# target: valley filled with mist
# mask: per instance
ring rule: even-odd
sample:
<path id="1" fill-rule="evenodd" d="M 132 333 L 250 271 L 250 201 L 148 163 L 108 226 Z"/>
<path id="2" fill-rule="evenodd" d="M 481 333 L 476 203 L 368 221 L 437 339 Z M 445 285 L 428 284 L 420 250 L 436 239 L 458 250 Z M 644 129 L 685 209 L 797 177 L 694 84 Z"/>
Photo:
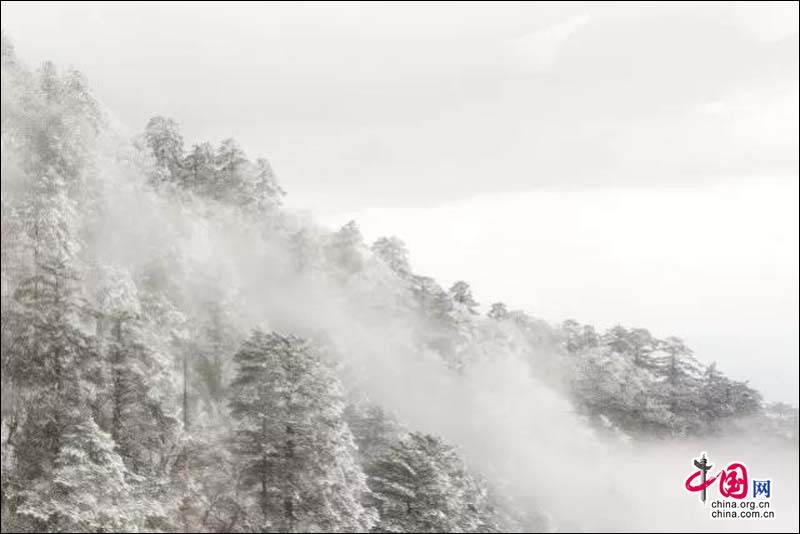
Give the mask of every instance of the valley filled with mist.
<path id="1" fill-rule="evenodd" d="M 49 63 L 29 67 L 4 35 L 2 46 L 2 531 L 7 532 L 414 532 L 760 530 L 763 523 L 710 521 L 708 510 L 683 486 L 702 450 L 714 464 L 745 461 L 754 476 L 773 479 L 775 517 L 768 528 L 795 532 L 798 527 L 798 406 L 768 402 L 748 383 L 736 380 L 675 337 L 655 338 L 644 325 L 621 325 L 602 331 L 572 318 L 539 318 L 525 312 L 528 302 L 492 302 L 492 295 L 474 295 L 467 279 L 447 287 L 413 268 L 413 254 L 398 235 L 365 242 L 357 221 L 332 229 L 283 204 L 291 190 L 275 175 L 266 154 L 247 154 L 221 130 L 218 140 L 188 146 L 176 121 L 155 115 L 133 139 L 123 134 L 80 72 Z"/>

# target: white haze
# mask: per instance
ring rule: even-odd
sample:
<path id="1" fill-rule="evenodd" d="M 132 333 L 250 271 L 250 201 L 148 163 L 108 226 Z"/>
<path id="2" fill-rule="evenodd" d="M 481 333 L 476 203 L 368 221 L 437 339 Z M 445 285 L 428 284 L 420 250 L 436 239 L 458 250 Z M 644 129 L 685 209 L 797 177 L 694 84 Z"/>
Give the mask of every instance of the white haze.
<path id="1" fill-rule="evenodd" d="M 769 399 L 797 404 L 799 367 L 798 347 L 798 241 L 798 180 L 730 180 L 720 184 L 681 188 L 558 191 L 542 190 L 510 195 L 486 195 L 436 206 L 378 207 L 342 213 L 320 204 L 322 219 L 335 228 L 352 219 L 359 221 L 368 240 L 384 235 L 400 235 L 409 246 L 414 267 L 448 285 L 460 279 L 468 280 L 485 310 L 495 300 L 553 322 L 571 318 L 605 328 L 619 324 L 647 328 L 659 336 L 679 335 L 703 360 L 716 361 L 738 380 L 748 380 Z"/>
<path id="2" fill-rule="evenodd" d="M 798 525 L 798 450 L 766 443 L 680 440 L 633 444 L 625 439 L 602 441 L 574 411 L 560 391 L 558 377 L 541 370 L 537 376 L 529 356 L 507 349 L 500 351 L 490 349 L 461 376 L 446 368 L 436 353 L 422 353 L 412 345 L 408 320 L 373 311 L 375 302 L 392 303 L 396 280 L 381 263 L 368 259 L 364 274 L 342 286 L 320 273 L 297 277 L 287 250 L 271 240 L 264 224 L 255 227 L 234 211 L 195 199 L 178 205 L 147 190 L 143 178 L 108 159 L 101 173 L 105 186 L 106 204 L 113 207 L 91 226 L 102 231 L 103 239 L 89 243 L 83 253 L 97 260 L 136 271 L 152 261 L 169 256 L 181 257 L 187 268 L 179 281 L 199 305 L 208 294 L 237 303 L 242 328 L 259 326 L 294 332 L 328 341 L 341 359 L 341 374 L 351 388 L 364 392 L 413 428 L 439 435 L 458 446 L 468 460 L 503 496 L 533 514 L 545 515 L 549 527 L 558 530 L 664 531 L 677 530 L 763 530 L 760 522 L 709 520 L 708 510 L 683 490 L 683 482 L 692 469 L 691 460 L 706 450 L 719 465 L 742 459 L 756 476 L 773 478 L 775 519 L 769 529 L 793 531 Z M 282 223 L 314 231 L 315 223 L 303 214 L 288 214 Z M 554 354 L 534 354 L 535 369 L 547 369 L 546 361 Z"/>
<path id="3" fill-rule="evenodd" d="M 521 355 L 509 350 L 487 352 L 462 377 L 447 370 L 435 353 L 421 353 L 410 343 L 409 323 L 390 314 L 366 313 L 367 304 L 395 299 L 393 277 L 378 263 L 368 260 L 366 274 L 343 287 L 320 273 L 310 279 L 292 275 L 292 260 L 282 245 L 271 240 L 265 227 L 255 227 L 232 211 L 194 199 L 180 205 L 159 197 L 144 187 L 145 178 L 108 157 L 98 161 L 108 211 L 87 217 L 89 235 L 102 235 L 102 239 L 90 239 L 83 251 L 84 257 L 137 272 L 150 263 L 179 256 L 187 269 L 175 278 L 198 305 L 207 296 L 236 302 L 241 328 L 263 326 L 330 340 L 342 360 L 341 373 L 350 387 L 363 390 L 378 403 L 397 414 L 412 428 L 439 434 L 460 448 L 470 463 L 507 496 L 523 507 L 548 516 L 550 527 L 560 530 L 660 531 L 681 530 L 765 530 L 762 522 L 710 520 L 706 509 L 682 488 L 698 453 L 705 450 L 718 465 L 742 459 L 756 476 L 773 478 L 775 520 L 767 526 L 771 530 L 798 531 L 798 449 L 779 447 L 770 442 L 701 441 L 679 440 L 645 444 L 601 440 L 573 410 L 560 391 L 558 376 L 535 373 Z M 314 222 L 295 214 L 284 223 L 314 229 Z M 97 149 L 100 154 L 117 154 L 119 146 L 112 142 Z M 543 225 L 530 231 L 558 235 L 559 228 Z M 553 355 L 534 354 L 541 367 Z M 4 187 L 15 178 L 3 173 Z M 485 290 L 487 300 L 496 297 Z"/>
<path id="4" fill-rule="evenodd" d="M 130 131 L 138 131 L 154 113 L 173 117 L 183 126 L 188 142 L 233 136 L 253 155 L 269 156 L 289 194 L 289 202 L 337 225 L 356 217 L 368 237 L 394 233 L 408 242 L 415 266 L 446 284 L 461 278 L 471 283 L 482 302 L 499 300 L 553 322 L 569 317 L 601 326 L 617 323 L 646 327 L 659 335 L 681 335 L 704 360 L 717 361 L 737 379 L 749 379 L 770 399 L 797 403 L 798 347 L 798 19 L 796 2 L 631 5 L 624 3 L 481 3 L 441 6 L 412 3 L 68 3 L 2 3 L 3 26 L 24 58 L 78 67 Z"/>

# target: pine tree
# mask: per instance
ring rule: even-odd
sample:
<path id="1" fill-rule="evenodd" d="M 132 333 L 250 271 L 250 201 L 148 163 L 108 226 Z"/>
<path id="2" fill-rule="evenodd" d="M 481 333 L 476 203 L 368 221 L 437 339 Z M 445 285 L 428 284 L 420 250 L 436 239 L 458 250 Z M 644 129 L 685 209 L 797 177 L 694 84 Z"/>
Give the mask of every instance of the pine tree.
<path id="1" fill-rule="evenodd" d="M 365 249 L 364 239 L 356 222 L 351 220 L 334 233 L 326 250 L 326 252 L 331 262 L 349 275 L 362 269 L 363 265 L 362 249 Z"/>
<path id="2" fill-rule="evenodd" d="M 418 308 L 422 316 L 432 321 L 441 323 L 447 321 L 448 315 L 452 308 L 452 301 L 448 298 L 447 294 L 437 282 L 432 277 L 414 275 L 409 278 L 411 292 L 417 302 Z"/>
<path id="3" fill-rule="evenodd" d="M 451 287 L 448 292 L 448 294 L 452 300 L 452 301 L 465 308 L 471 314 L 477 314 L 475 308 L 480 304 L 474 300 L 469 284 L 463 281 L 456 281 Z"/>
<path id="4" fill-rule="evenodd" d="M 126 325 L 118 321 L 112 329 L 113 340 L 110 349 L 112 357 L 112 388 L 110 392 L 112 411 L 111 435 L 118 445 L 118 450 L 133 473 L 157 476 L 167 452 L 176 442 L 180 423 L 174 409 L 173 393 L 167 388 L 171 386 L 169 364 L 166 356 L 148 347 L 139 340 L 138 325 Z"/>
<path id="5" fill-rule="evenodd" d="M 629 333 L 627 329 L 620 325 L 617 325 L 606 331 L 602 337 L 602 343 L 618 354 L 629 354 L 632 348 L 629 338 Z"/>
<path id="6" fill-rule="evenodd" d="M 575 353 L 584 348 L 582 336 L 582 327 L 578 322 L 572 319 L 568 319 L 563 321 L 559 328 L 563 341 L 563 346 L 569 353 Z"/>
<path id="7" fill-rule="evenodd" d="M 130 477 L 121 458 L 114 449 L 115 445 L 110 436 L 99 428 L 85 408 L 81 408 L 76 384 L 72 383 L 64 401 L 68 404 L 64 416 L 61 445 L 55 458 L 53 470 L 22 493 L 23 503 L 16 511 L 19 516 L 30 519 L 42 532 L 126 532 L 138 531 L 149 515 L 157 511 L 148 504 L 137 502 L 132 497 L 136 491 L 129 482 Z"/>
<path id="8" fill-rule="evenodd" d="M 96 409 L 105 378 L 103 363 L 95 340 L 81 328 L 83 303 L 74 290 L 76 280 L 62 264 L 40 266 L 38 275 L 27 280 L 17 289 L 15 306 L 3 319 L 9 333 L 11 350 L 4 354 L 4 370 L 20 397 L 12 416 L 15 432 L 12 441 L 14 451 L 14 480 L 10 511 L 16 514 L 32 495 L 38 495 L 37 484 L 50 480 L 63 458 L 64 448 L 69 446 L 75 422 L 74 409 L 79 406 L 91 415 Z"/>
<path id="9" fill-rule="evenodd" d="M 730 386 L 730 382 L 725 375 L 718 370 L 716 361 L 706 367 L 704 372 L 701 393 L 703 415 L 713 421 L 730 416 L 734 413 L 734 408 L 731 403 L 729 390 Z"/>
<path id="10" fill-rule="evenodd" d="M 404 242 L 398 238 L 393 236 L 391 237 L 382 237 L 375 241 L 372 246 L 372 250 L 378 258 L 382 260 L 390 269 L 399 275 L 404 277 L 410 274 L 411 270 L 408 257 L 408 251 Z"/>
<path id="11" fill-rule="evenodd" d="M 681 339 L 674 337 L 669 337 L 659 344 L 659 355 L 653 358 L 653 369 L 662 379 L 663 394 L 670 411 L 676 416 L 675 426 L 679 433 L 693 432 L 700 422 L 697 416 L 700 410 L 698 393 L 702 378 L 702 370 L 700 364 L 694 357 L 692 352 Z"/>
<path id="12" fill-rule="evenodd" d="M 743 416 L 750 416 L 762 413 L 763 409 L 763 399 L 761 394 L 757 391 L 750 387 L 747 381 L 733 381 L 731 385 L 730 394 L 730 398 L 733 404 L 736 415 Z"/>
<path id="13" fill-rule="evenodd" d="M 454 449 L 433 436 L 412 432 L 367 466 L 368 482 L 379 513 L 379 520 L 375 530 L 385 532 L 476 532 L 494 530 L 495 526 L 485 487 L 469 473 Z"/>
<path id="14" fill-rule="evenodd" d="M 145 136 L 145 142 L 155 158 L 156 168 L 156 173 L 152 180 L 155 185 L 165 182 L 180 182 L 184 148 L 183 139 L 178 125 L 174 120 L 160 116 L 156 116 L 150 119 L 146 127 Z"/>
<path id="15" fill-rule="evenodd" d="M 503 320 L 509 318 L 509 313 L 505 304 L 500 302 L 496 302 L 492 304 L 488 313 L 488 317 L 497 320 Z"/>
<path id="16" fill-rule="evenodd" d="M 630 351 L 635 365 L 647 368 L 652 368 L 655 364 L 652 359 L 652 355 L 658 349 L 658 342 L 651 334 L 648 330 L 641 328 L 633 328 L 628 333 Z"/>
<path id="17" fill-rule="evenodd" d="M 201 196 L 209 196 L 213 189 L 216 178 L 216 163 L 214 149 L 210 143 L 207 142 L 194 145 L 183 161 L 182 166 L 185 170 L 183 177 L 184 181 L 183 186 L 193 192 Z"/>
<path id="18" fill-rule="evenodd" d="M 353 433 L 356 442 L 361 463 L 369 463 L 388 452 L 405 432 L 398 420 L 379 406 L 363 399 L 358 402 L 353 402 L 348 404 L 344 415 L 348 425 Z"/>
<path id="19" fill-rule="evenodd" d="M 593 326 L 589 325 L 584 325 L 582 335 L 582 345 L 586 347 L 596 347 L 599 342 L 599 337 Z"/>
<path id="20" fill-rule="evenodd" d="M 352 435 L 342 419 L 344 407 L 339 384 L 305 342 L 296 337 L 255 331 L 235 356 L 238 372 L 231 386 L 231 412 L 238 425 L 234 435 L 232 452 L 242 463 L 242 482 L 260 515 L 261 528 L 271 531 L 295 532 L 315 529 L 339 531 L 369 529 L 373 518 L 361 503 L 367 489 L 363 474 L 354 459 L 355 448 Z"/>
<path id="21" fill-rule="evenodd" d="M 234 139 L 229 138 L 222 141 L 217 151 L 216 158 L 216 166 L 218 171 L 211 197 L 219 201 L 242 205 L 247 202 L 249 194 L 247 180 L 245 174 L 248 161 L 245 152 Z"/>
<path id="22" fill-rule="evenodd" d="M 282 204 L 282 200 L 286 193 L 279 185 L 272 167 L 267 159 L 263 158 L 258 158 L 252 168 L 248 188 L 246 205 L 252 205 L 258 213 L 270 213 Z"/>

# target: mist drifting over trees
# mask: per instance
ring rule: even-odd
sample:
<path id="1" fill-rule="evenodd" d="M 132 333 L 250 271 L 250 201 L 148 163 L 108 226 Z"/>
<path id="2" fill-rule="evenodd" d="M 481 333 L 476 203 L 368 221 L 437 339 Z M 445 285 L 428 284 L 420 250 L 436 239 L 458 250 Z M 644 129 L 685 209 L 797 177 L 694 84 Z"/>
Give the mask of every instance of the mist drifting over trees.
<path id="1" fill-rule="evenodd" d="M 681 497 L 681 476 L 656 480 L 651 500 L 625 484 L 628 461 L 653 472 L 676 456 L 680 465 L 712 442 L 766 452 L 796 469 L 785 475 L 785 498 L 797 497 L 797 408 L 764 402 L 760 393 L 694 353 L 678 337 L 656 338 L 646 328 L 617 326 L 604 332 L 570 319 L 553 324 L 484 295 L 474 295 L 467 280 L 446 287 L 413 269 L 413 254 L 398 236 L 387 236 L 366 244 L 356 221 L 332 231 L 283 206 L 285 191 L 267 159 L 245 153 L 233 138 L 187 146 L 175 120 L 154 116 L 135 139 L 123 138 L 81 74 L 49 63 L 29 70 L 4 35 L 2 45 L 2 530 L 33 532 L 469 532 L 681 528 L 681 519 L 652 515 L 665 495 Z M 786 526 L 797 525 L 797 511 L 785 508 Z M 612 506 L 637 508 L 629 514 L 607 514 Z"/>

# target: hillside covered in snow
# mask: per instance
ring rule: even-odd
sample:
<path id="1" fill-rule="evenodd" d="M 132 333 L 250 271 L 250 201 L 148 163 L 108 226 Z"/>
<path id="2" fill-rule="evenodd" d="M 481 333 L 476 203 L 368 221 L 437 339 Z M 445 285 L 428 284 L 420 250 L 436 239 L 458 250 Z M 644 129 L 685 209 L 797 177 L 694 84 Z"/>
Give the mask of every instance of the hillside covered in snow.
<path id="1" fill-rule="evenodd" d="M 467 280 L 447 288 L 413 269 L 413 257 L 398 236 L 365 243 L 356 220 L 333 230 L 282 206 L 286 192 L 266 159 L 245 154 L 234 139 L 186 146 L 176 122 L 154 116 L 134 140 L 121 135 L 81 74 L 49 63 L 29 70 L 4 36 L 2 50 L 2 531 L 51 532 L 298 532 L 302 531 L 479 532 L 642 527 L 647 517 L 606 518 L 602 501 L 573 514 L 566 499 L 610 494 L 623 502 L 634 494 L 613 486 L 617 460 L 678 441 L 751 439 L 797 452 L 797 408 L 764 402 L 760 393 L 696 354 L 678 338 L 657 339 L 644 328 L 617 326 L 604 332 L 570 319 L 552 323 L 515 308 L 533 303 L 491 303 L 491 295 L 474 295 Z M 578 474 L 594 464 L 598 481 L 588 482 Z"/>

